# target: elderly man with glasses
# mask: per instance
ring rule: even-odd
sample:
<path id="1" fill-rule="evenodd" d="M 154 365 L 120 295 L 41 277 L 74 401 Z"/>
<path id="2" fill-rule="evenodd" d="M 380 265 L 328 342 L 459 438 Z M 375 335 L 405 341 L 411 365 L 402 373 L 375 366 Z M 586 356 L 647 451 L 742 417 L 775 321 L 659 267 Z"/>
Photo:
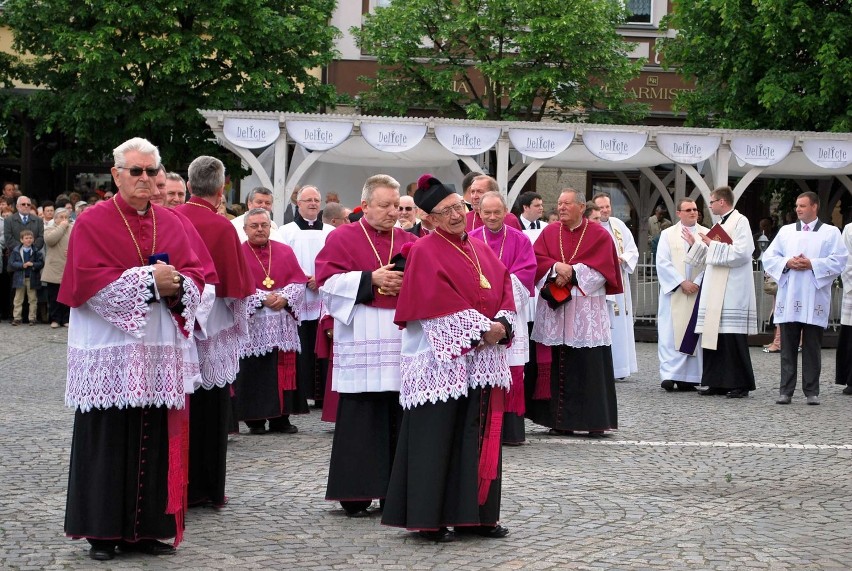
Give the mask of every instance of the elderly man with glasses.
<path id="1" fill-rule="evenodd" d="M 416 241 L 408 255 L 394 322 L 404 328 L 402 339 L 400 400 L 404 411 L 382 522 L 387 525 L 419 531 L 424 538 L 439 542 L 452 541 L 457 533 L 472 533 L 489 538 L 504 538 L 509 531 L 499 524 L 501 492 L 501 432 L 505 393 L 512 383 L 507 348 L 516 316 L 510 272 L 485 243 L 470 239 L 465 230 L 465 206 L 461 197 L 429 174 L 421 177 L 413 200 L 437 228 L 434 232 Z"/>

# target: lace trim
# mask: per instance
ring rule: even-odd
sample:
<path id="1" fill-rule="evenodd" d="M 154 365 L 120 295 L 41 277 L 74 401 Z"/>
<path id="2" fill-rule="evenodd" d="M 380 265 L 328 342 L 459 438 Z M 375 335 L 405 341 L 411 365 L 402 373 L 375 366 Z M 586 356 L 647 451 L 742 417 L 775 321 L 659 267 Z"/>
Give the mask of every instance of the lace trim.
<path id="1" fill-rule="evenodd" d="M 275 350 L 301 352 L 301 348 L 296 321 L 286 310 L 276 311 L 271 311 L 258 312 L 253 318 L 250 329 L 250 335 L 248 341 L 242 345 L 239 357 L 260 356 Z"/>
<path id="2" fill-rule="evenodd" d="M 577 295 L 575 287 L 574 299 L 552 311 L 545 301 L 537 303 L 535 320 L 531 338 L 536 342 L 549 346 L 562 345 L 578 348 L 586 348 L 611 345 L 611 327 L 605 295 L 586 297 Z"/>
<path id="3" fill-rule="evenodd" d="M 195 325 L 195 314 L 201 309 L 202 297 L 201 292 L 193 281 L 186 277 L 183 282 L 183 295 L 181 299 L 184 309 L 181 315 L 184 321 L 183 326 L 183 330 L 187 336 L 192 335 Z M 181 326 L 179 322 L 175 320 L 173 315 L 173 322 L 180 328 Z M 210 306 L 215 300 L 215 298 L 210 300 Z"/>
<path id="4" fill-rule="evenodd" d="M 468 385 L 472 388 L 490 386 L 509 389 L 511 385 L 511 373 L 508 361 L 508 351 L 505 346 L 497 345 L 489 345 L 465 355 L 468 359 Z"/>
<path id="5" fill-rule="evenodd" d="M 499 318 L 505 318 L 513 329 L 514 331 L 515 326 L 516 316 L 516 312 L 511 311 L 507 310 L 500 310 L 495 316 L 495 320 Z"/>
<path id="6" fill-rule="evenodd" d="M 402 355 L 400 362 L 401 381 L 400 392 L 400 403 L 405 410 L 428 403 L 436 404 L 439 400 L 446 403 L 450 398 L 457 399 L 468 394 L 466 357 L 462 357 L 451 361 L 437 361 L 434 351 L 423 351 L 412 356 Z"/>
<path id="7" fill-rule="evenodd" d="M 210 389 L 216 386 L 221 388 L 235 380 L 239 367 L 239 358 L 240 348 L 245 338 L 240 332 L 240 326 L 236 323 L 210 336 L 206 340 L 196 339 L 202 375 L 202 388 Z"/>
<path id="8" fill-rule="evenodd" d="M 472 342 L 480 340 L 483 333 L 490 329 L 492 321 L 476 310 L 466 310 L 438 318 L 421 320 L 423 330 L 433 350 L 436 361 L 443 362 L 449 361 L 470 350 Z"/>
<path id="9" fill-rule="evenodd" d="M 182 378 L 186 367 L 180 346 L 150 345 L 136 343 L 132 344 L 92 349 L 68 348 L 68 372 L 65 399 L 66 405 L 86 412 L 94 408 L 160 406 L 179 409 L 184 407 L 184 390 Z"/>
<path id="10" fill-rule="evenodd" d="M 144 329 L 149 308 L 148 301 L 152 298 L 151 287 L 154 283 L 154 279 L 149 269 L 145 267 L 134 267 L 125 270 L 119 278 L 105 287 L 88 300 L 88 305 L 102 318 L 125 333 L 139 339 L 144 335 Z"/>
<path id="11" fill-rule="evenodd" d="M 306 288 L 305 284 L 290 283 L 282 289 L 282 294 L 288 301 L 288 306 L 297 323 L 301 321 L 306 310 L 305 301 L 305 296 Z"/>

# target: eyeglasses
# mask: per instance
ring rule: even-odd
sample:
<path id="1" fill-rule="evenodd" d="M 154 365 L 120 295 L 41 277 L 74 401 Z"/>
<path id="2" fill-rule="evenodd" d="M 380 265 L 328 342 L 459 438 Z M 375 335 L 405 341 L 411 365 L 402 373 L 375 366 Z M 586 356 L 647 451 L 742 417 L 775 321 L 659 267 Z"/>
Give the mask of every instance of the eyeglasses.
<path id="1" fill-rule="evenodd" d="M 696 208 L 692 208 L 688 209 L 682 209 L 678 211 L 683 212 L 688 212 L 686 213 L 694 212 L 698 212 L 698 209 Z"/>
<path id="2" fill-rule="evenodd" d="M 454 205 L 449 206 L 439 211 L 432 211 L 432 214 L 442 215 L 440 216 L 449 217 L 453 212 L 461 214 L 465 212 L 465 205 L 461 202 L 459 202 Z"/>
<path id="3" fill-rule="evenodd" d="M 31 203 L 27 202 L 23 202 L 25 203 L 20 203 L 19 206 L 31 206 Z"/>
<path id="4" fill-rule="evenodd" d="M 143 172 L 150 178 L 156 177 L 160 170 L 159 168 L 144 168 L 136 166 L 134 167 L 116 167 L 122 170 L 127 170 L 131 176 L 137 177 L 141 176 Z"/>
<path id="5" fill-rule="evenodd" d="M 267 229 L 271 228 L 271 224 L 267 223 L 262 223 L 258 224 L 254 223 L 256 224 L 250 224 L 246 227 L 252 230 L 263 229 Z"/>
<path id="6" fill-rule="evenodd" d="M 401 206 L 400 205 L 399 210 L 406 211 L 413 211 L 415 207 L 409 206 Z"/>
<path id="7" fill-rule="evenodd" d="M 299 199 L 298 202 L 305 203 L 315 203 L 319 204 L 321 202 L 320 199 L 315 199 L 311 198 L 309 199 Z"/>
<path id="8" fill-rule="evenodd" d="M 722 199 L 712 199 L 714 200 L 710 200 L 709 203 L 711 205 L 715 203 L 716 202 L 720 201 Z"/>

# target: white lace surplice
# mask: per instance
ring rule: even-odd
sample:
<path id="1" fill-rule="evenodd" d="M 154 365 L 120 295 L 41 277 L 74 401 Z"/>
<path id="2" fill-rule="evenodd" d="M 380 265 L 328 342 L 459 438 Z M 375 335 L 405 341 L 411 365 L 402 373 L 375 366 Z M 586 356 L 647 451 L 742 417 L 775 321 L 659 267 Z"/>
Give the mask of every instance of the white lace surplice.
<path id="1" fill-rule="evenodd" d="M 444 317 L 408 322 L 402 336 L 400 404 L 407 409 L 427 403 L 445 402 L 451 398 L 456 399 L 467 395 L 468 388 L 491 386 L 508 389 L 511 384 L 507 347 L 503 345 L 486 346 L 471 350 L 471 342 L 480 339 L 483 333 L 489 330 L 492 320 L 474 310 L 465 310 Z M 515 312 L 500 311 L 495 317 L 505 317 L 514 328 Z"/>
<path id="2" fill-rule="evenodd" d="M 572 287 L 572 299 L 555 310 L 551 309 L 544 300 L 540 300 L 536 309 L 536 318 L 531 336 L 534 341 L 549 346 L 561 345 L 578 348 L 605 346 L 611 344 L 611 322 L 605 294 L 605 279 L 602 274 L 583 264 L 574 264 L 574 268 L 579 286 Z"/>
<path id="3" fill-rule="evenodd" d="M 68 340 L 68 373 L 65 398 L 66 405 L 85 412 L 93 408 L 158 406 L 184 408 L 184 378 L 193 365 L 186 362 L 186 355 L 191 353 L 192 339 L 183 334 L 193 331 L 195 322 L 194 315 L 202 296 L 191 279 L 184 280 L 183 306 L 183 333 L 166 306 L 160 302 L 148 303 L 153 278 L 149 267 L 135 267 L 127 270 L 116 280 L 100 291 L 83 305 L 72 309 Z"/>
<path id="4" fill-rule="evenodd" d="M 249 334 L 246 341 L 241 348 L 240 357 L 259 356 L 275 350 L 301 352 L 301 347 L 297 329 L 299 316 L 304 303 L 305 284 L 290 284 L 272 292 L 258 290 L 252 298 L 253 306 L 256 310 L 250 319 L 249 328 Z M 275 293 L 288 299 L 288 307 L 277 311 L 264 306 L 258 307 L 270 293 Z"/>

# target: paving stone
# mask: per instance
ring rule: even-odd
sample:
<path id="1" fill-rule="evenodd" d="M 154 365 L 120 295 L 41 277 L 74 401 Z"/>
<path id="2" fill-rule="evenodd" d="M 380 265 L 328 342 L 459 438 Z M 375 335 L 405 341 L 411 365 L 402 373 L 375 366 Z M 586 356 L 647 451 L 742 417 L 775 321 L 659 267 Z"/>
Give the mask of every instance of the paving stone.
<path id="1" fill-rule="evenodd" d="M 639 373 L 618 384 L 620 430 L 598 439 L 548 436 L 546 429 L 527 423 L 527 445 L 504 449 L 502 521 L 512 532 L 499 542 L 466 536 L 454 544 L 431 544 L 406 531 L 381 526 L 379 516 L 356 520 L 347 519 L 337 504 L 323 500 L 333 430 L 316 412 L 292 419 L 301 429 L 297 435 L 234 435 L 229 444 L 228 486 L 229 504 L 225 510 L 195 509 L 188 513 L 185 540 L 175 556 L 158 558 L 122 554 L 103 568 L 130 570 L 278 568 L 309 569 L 528 569 L 532 570 L 571 569 L 847 569 L 852 567 L 852 546 L 848 540 L 848 516 L 852 507 L 846 485 L 852 453 L 851 399 L 833 385 L 835 350 L 823 350 L 822 406 L 807 407 L 799 391 L 790 407 L 776 406 L 779 359 L 751 349 L 758 387 L 749 398 L 733 400 L 660 390 L 656 344 L 638 344 Z M 91 569 L 85 542 L 66 539 L 62 534 L 73 412 L 63 406 L 67 332 L 37 327 L 4 331 L 0 360 L 0 390 L 4 396 L 0 437 L 0 569 Z"/>

